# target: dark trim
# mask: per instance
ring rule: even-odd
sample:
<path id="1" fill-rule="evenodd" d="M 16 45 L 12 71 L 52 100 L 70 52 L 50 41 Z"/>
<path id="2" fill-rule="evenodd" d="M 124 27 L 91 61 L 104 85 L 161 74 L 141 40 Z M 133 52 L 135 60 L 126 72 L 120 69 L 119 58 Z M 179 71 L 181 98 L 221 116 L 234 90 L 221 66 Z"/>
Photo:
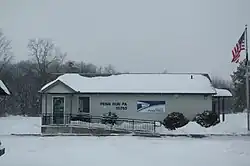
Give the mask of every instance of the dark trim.
<path id="1" fill-rule="evenodd" d="M 234 96 L 211 96 L 214 98 L 232 98 Z"/>
<path id="2" fill-rule="evenodd" d="M 205 73 L 199 73 L 202 75 L 208 78 L 211 83 L 212 83 L 212 79 L 210 78 L 209 74 Z"/>
<path id="3" fill-rule="evenodd" d="M 56 81 L 41 91 L 38 92 L 41 93 L 47 93 L 45 92 L 59 84 L 61 84 L 65 86 L 67 88 L 73 91 L 73 92 L 77 92 L 69 86 L 63 82 L 59 80 L 56 80 Z"/>
<path id="4" fill-rule="evenodd" d="M 48 98 L 46 93 L 45 95 L 45 113 L 47 113 L 48 107 L 48 103 L 47 105 L 48 100 L 47 102 Z"/>
<path id="5" fill-rule="evenodd" d="M 73 106 L 73 94 L 71 94 L 70 99 L 70 114 L 72 114 Z"/>
<path id="6" fill-rule="evenodd" d="M 53 95 L 64 95 L 71 96 L 69 95 L 80 94 L 78 93 L 42 93 L 42 94 L 46 95 L 44 94 Z"/>
<path id="7" fill-rule="evenodd" d="M 226 99 L 222 98 L 222 120 L 224 123 L 225 119 L 225 100 Z"/>
<path id="8" fill-rule="evenodd" d="M 0 95 L 3 96 L 8 96 L 12 93 L 8 94 L 1 88 L 0 89 Z"/>
<path id="9" fill-rule="evenodd" d="M 218 113 L 220 116 L 221 112 L 221 103 L 220 98 L 217 99 L 218 105 L 217 104 L 218 108 Z"/>
<path id="10" fill-rule="evenodd" d="M 148 75 L 153 74 L 151 75 L 156 74 L 169 74 L 167 75 L 173 74 L 178 75 L 178 74 L 195 75 L 201 75 L 205 76 L 210 80 L 211 80 L 209 74 L 207 73 L 191 72 L 183 73 L 185 72 L 174 72 L 160 73 L 154 72 L 156 73 L 152 72 L 125 72 L 109 73 L 79 73 L 69 72 L 63 73 L 57 72 L 59 73 L 54 72 L 56 73 L 50 73 L 54 75 L 58 75 L 61 76 L 59 75 L 70 74 L 78 74 L 82 76 L 89 77 L 107 76 L 116 75 L 123 75 L 125 74 L 130 75 L 137 74 L 135 75 L 146 74 Z"/>
<path id="11" fill-rule="evenodd" d="M 42 112 L 43 110 L 42 111 L 43 107 L 43 96 L 44 95 L 40 94 L 40 98 L 39 109 L 40 113 L 44 113 Z"/>
<path id="12" fill-rule="evenodd" d="M 46 94 L 57 95 L 69 95 L 74 94 L 89 95 L 212 95 L 216 93 L 83 93 L 77 92 L 75 93 L 48 93 Z"/>

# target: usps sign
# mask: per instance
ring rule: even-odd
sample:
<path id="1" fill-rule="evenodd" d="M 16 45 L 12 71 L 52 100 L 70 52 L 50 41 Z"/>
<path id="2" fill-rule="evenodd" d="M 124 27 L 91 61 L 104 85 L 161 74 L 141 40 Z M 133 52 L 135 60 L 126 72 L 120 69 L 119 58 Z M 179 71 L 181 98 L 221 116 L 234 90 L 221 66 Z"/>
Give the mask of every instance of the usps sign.
<path id="1" fill-rule="evenodd" d="M 141 101 L 137 101 L 137 112 L 152 113 L 161 113 L 165 112 L 165 110 L 166 102 L 164 101 L 143 101 L 139 100 Z"/>

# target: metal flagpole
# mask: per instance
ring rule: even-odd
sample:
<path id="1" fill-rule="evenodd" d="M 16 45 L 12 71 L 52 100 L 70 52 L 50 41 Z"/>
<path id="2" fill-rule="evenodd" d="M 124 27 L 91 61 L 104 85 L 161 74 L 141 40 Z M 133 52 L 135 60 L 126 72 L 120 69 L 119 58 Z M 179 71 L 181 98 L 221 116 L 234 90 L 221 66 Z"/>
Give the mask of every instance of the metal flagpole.
<path id="1" fill-rule="evenodd" d="M 248 111 L 250 111 L 249 96 L 249 71 L 248 56 L 248 49 L 247 34 L 247 25 L 245 25 L 245 47 L 246 51 L 245 49 L 246 59 L 246 96 L 247 112 L 247 130 L 250 131 L 250 115 L 249 117 L 250 112 Z"/>

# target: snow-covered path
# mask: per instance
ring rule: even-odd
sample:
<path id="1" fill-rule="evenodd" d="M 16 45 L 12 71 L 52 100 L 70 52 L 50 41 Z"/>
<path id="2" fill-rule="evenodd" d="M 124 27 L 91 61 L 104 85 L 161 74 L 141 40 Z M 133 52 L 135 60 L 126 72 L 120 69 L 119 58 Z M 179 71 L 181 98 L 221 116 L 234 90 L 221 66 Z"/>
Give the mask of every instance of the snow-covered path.
<path id="1" fill-rule="evenodd" d="M 53 166 L 57 165 L 64 166 L 72 166 L 87 165 L 92 166 L 103 165 L 116 166 L 114 165 L 125 166 L 141 166 L 164 165 L 187 166 L 209 166 L 213 165 L 224 166 L 236 166 L 234 165 L 246 166 L 250 166 L 250 139 L 247 137 L 240 137 L 232 139 L 218 138 L 205 138 L 201 139 L 181 138 L 153 138 L 131 137 L 127 136 L 119 137 L 114 136 L 110 137 L 89 137 L 85 136 L 81 137 L 29 137 L 3 136 L 1 138 L 6 148 L 6 154 L 0 158 L 0 165 L 7 166 L 25 165 L 26 166 Z"/>

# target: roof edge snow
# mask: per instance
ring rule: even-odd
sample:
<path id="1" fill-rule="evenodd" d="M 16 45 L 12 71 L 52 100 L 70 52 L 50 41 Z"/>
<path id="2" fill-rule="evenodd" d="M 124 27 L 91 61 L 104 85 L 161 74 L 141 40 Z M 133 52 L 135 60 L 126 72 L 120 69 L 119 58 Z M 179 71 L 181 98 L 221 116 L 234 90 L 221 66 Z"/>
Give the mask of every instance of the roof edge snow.
<path id="1" fill-rule="evenodd" d="M 212 95 L 215 97 L 232 97 L 232 93 L 228 90 L 227 89 L 223 89 L 215 88 L 215 89 L 217 93 L 218 94 Z"/>
<path id="2" fill-rule="evenodd" d="M 6 86 L 3 82 L 4 81 L 0 80 L 0 87 L 5 93 L 5 95 L 10 95 L 11 94 L 7 87 Z"/>
<path id="3" fill-rule="evenodd" d="M 46 92 L 50 88 L 54 86 L 58 83 L 62 83 L 69 88 L 78 93 L 101 94 L 208 94 L 215 95 L 217 90 L 211 85 L 211 80 L 208 74 L 202 73 L 136 73 L 116 74 L 110 76 L 106 76 L 88 77 L 78 73 L 65 73 L 54 80 L 50 82 L 43 86 L 39 92 L 42 93 Z M 152 82 L 145 86 L 142 84 L 135 81 L 139 76 L 143 79 L 139 81 L 144 81 L 148 82 L 152 78 L 148 75 L 152 75 L 153 79 L 157 82 L 165 82 L 166 84 L 157 84 L 152 83 Z M 130 87 L 128 88 L 121 84 L 130 80 L 134 83 L 130 83 Z M 180 89 L 175 85 L 184 81 L 188 81 L 189 84 L 185 85 L 181 84 Z M 109 84 L 114 84 L 112 83 L 117 83 L 118 87 L 109 86 Z M 137 74 L 138 77 L 131 76 Z M 167 80 L 172 80 L 169 84 Z M 84 83 L 84 87 L 78 85 L 82 85 Z M 173 88 L 165 88 L 168 86 Z M 195 81 L 189 81 L 193 79 Z M 199 86 L 203 84 L 205 86 Z M 158 87 L 156 86 L 161 85 Z"/>
<path id="4" fill-rule="evenodd" d="M 54 80 L 45 85 L 41 88 L 42 89 L 37 92 L 42 93 L 44 93 L 45 92 L 52 87 L 53 87 L 60 83 L 62 84 L 74 92 L 76 92 L 73 88 L 69 86 L 61 80 L 59 79 L 55 79 L 57 80 Z"/>

